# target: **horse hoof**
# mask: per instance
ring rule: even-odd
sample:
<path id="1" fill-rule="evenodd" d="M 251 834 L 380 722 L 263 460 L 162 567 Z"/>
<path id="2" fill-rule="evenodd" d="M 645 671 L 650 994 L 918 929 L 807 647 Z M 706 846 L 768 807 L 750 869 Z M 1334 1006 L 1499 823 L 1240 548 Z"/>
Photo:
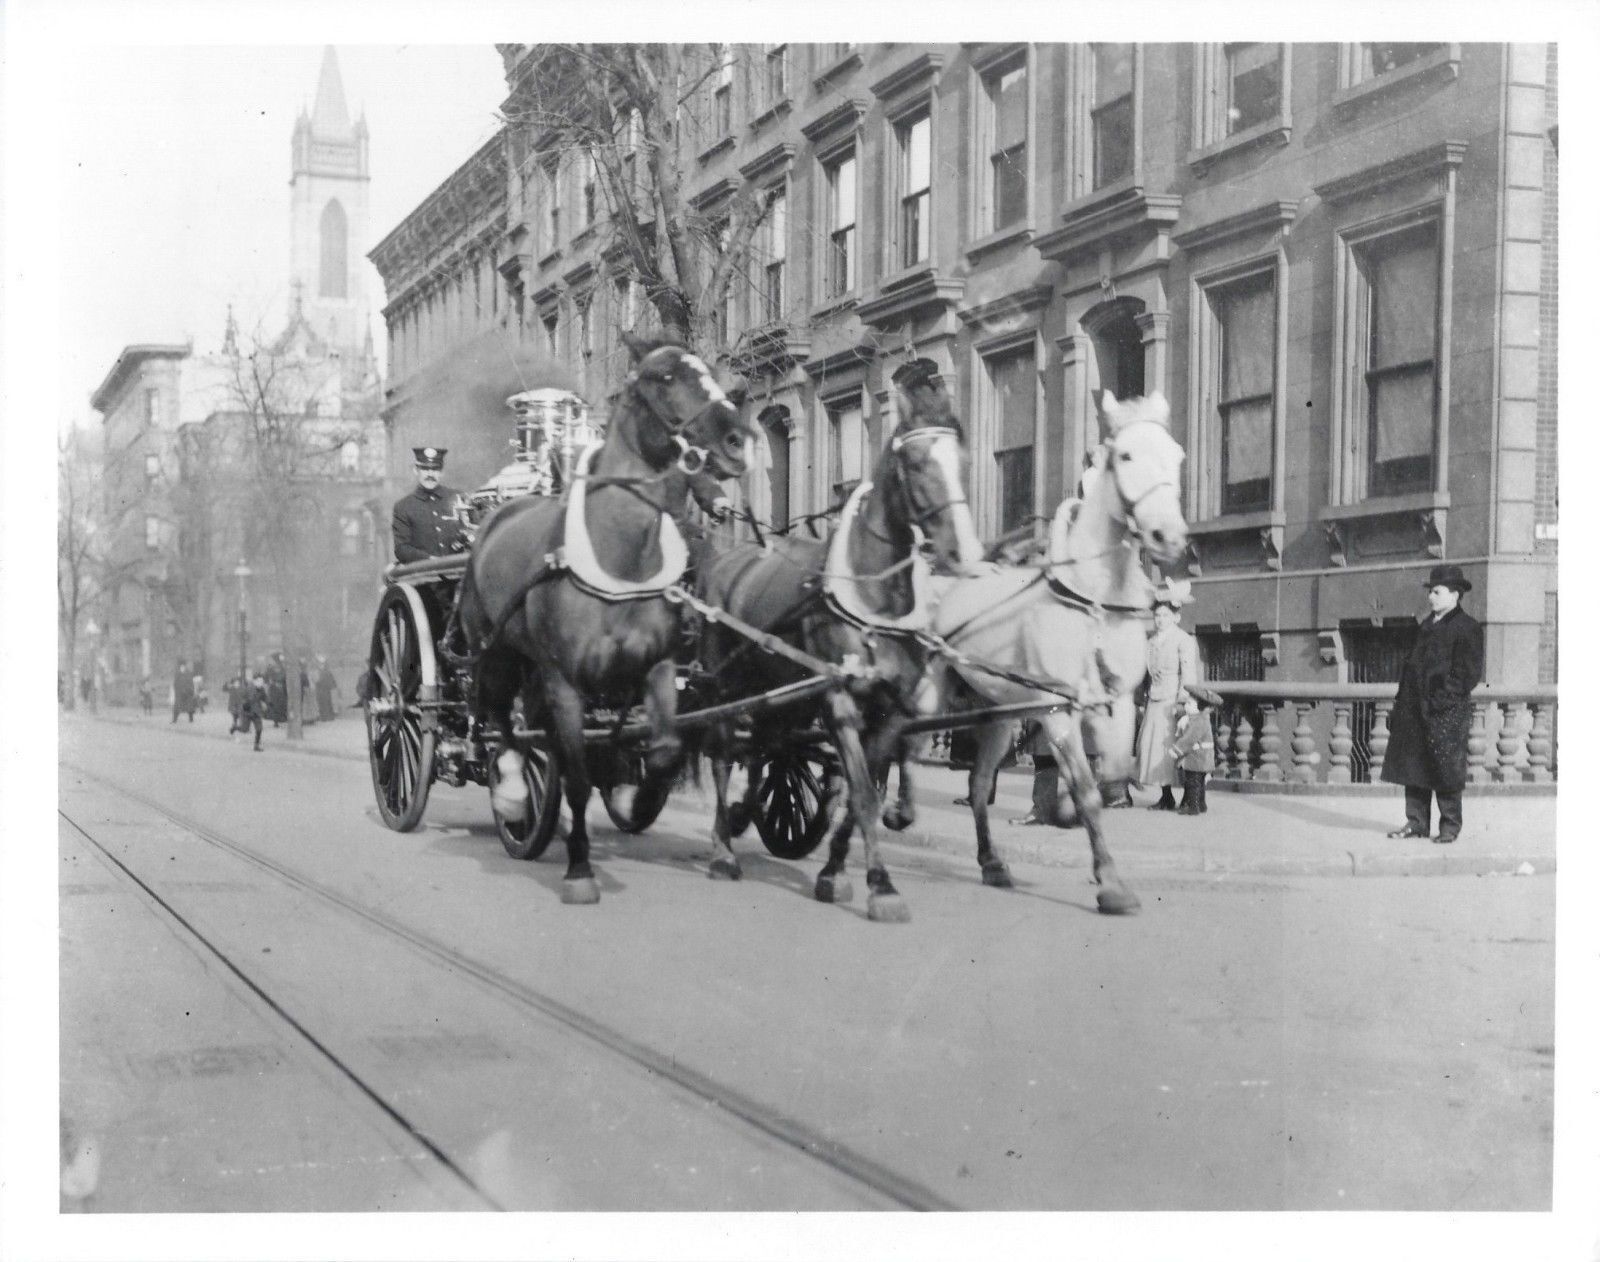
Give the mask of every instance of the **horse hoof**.
<path id="1" fill-rule="evenodd" d="M 1097 909 L 1101 914 L 1112 915 L 1124 915 L 1133 914 L 1139 911 L 1141 904 L 1137 896 L 1126 890 L 1110 889 L 1101 889 L 1097 894 Z"/>
<path id="2" fill-rule="evenodd" d="M 915 822 L 915 808 L 902 808 L 897 803 L 885 808 L 882 817 L 882 822 L 885 828 L 891 831 L 903 831 Z"/>
<path id="3" fill-rule="evenodd" d="M 984 865 L 982 872 L 982 882 L 987 886 L 1006 889 L 1013 888 L 1013 883 L 1008 867 L 1002 862 Z"/>
<path id="4" fill-rule="evenodd" d="M 868 918 L 873 921 L 883 923 L 904 923 L 910 920 L 909 906 L 900 894 L 873 894 L 868 897 Z"/>
<path id="5" fill-rule="evenodd" d="M 853 898 L 853 885 L 847 876 L 841 874 L 833 877 L 818 875 L 815 888 L 815 897 L 817 901 L 827 903 L 849 903 Z"/>
<path id="6" fill-rule="evenodd" d="M 736 881 L 742 879 L 742 870 L 737 860 L 719 857 L 712 860 L 707 874 L 710 879 Z"/>
<path id="7" fill-rule="evenodd" d="M 600 899 L 600 892 L 596 880 L 591 877 L 587 878 L 563 880 L 561 899 L 564 904 L 577 905 L 597 904 Z"/>

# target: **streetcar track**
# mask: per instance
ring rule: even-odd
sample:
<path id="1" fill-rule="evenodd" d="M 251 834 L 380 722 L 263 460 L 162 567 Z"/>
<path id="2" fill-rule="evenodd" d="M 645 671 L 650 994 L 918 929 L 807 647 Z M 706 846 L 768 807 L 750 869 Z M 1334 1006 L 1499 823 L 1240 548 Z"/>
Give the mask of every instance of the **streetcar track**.
<path id="1" fill-rule="evenodd" d="M 384 1114 L 488 1206 L 499 1211 L 506 1208 L 484 1189 L 437 1143 L 416 1124 L 392 1105 L 353 1068 L 324 1043 L 248 974 L 218 945 L 72 817 L 58 807 L 58 814 L 109 862 L 211 955 L 275 1015 Z M 136 800 L 143 802 L 139 795 L 128 793 Z"/>
<path id="2" fill-rule="evenodd" d="M 902 1209 L 947 1211 L 960 1208 L 937 1192 L 732 1087 L 655 1050 L 607 1024 L 411 926 L 353 900 L 337 890 L 280 864 L 151 798 L 76 764 L 64 761 L 61 765 L 142 805 L 210 845 L 227 852 L 286 883 L 403 942 L 426 957 L 459 971 L 500 997 L 537 1012 L 550 1021 L 644 1071 L 646 1077 L 658 1079 L 719 1110 L 768 1139 L 877 1194 Z M 62 811 L 68 822 L 222 961 L 226 966 L 382 1108 L 488 1202 L 502 1209 L 435 1145 L 375 1093 L 144 882 Z"/>

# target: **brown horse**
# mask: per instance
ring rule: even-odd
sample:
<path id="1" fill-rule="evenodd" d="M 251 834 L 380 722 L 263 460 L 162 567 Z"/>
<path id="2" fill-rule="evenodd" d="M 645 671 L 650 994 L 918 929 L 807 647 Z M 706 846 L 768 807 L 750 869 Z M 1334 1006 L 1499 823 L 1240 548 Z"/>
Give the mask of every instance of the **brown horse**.
<path id="1" fill-rule="evenodd" d="M 859 825 L 864 838 L 870 919 L 903 921 L 909 915 L 879 856 L 879 790 L 913 712 L 907 704 L 925 670 L 925 651 L 912 632 L 928 622 L 916 548 L 921 531 L 945 562 L 963 574 L 978 567 L 982 551 L 963 489 L 966 460 L 960 425 L 937 378 L 901 390 L 908 409 L 867 481 L 852 496 L 827 542 L 789 538 L 735 547 L 708 566 L 699 578 L 700 595 L 709 602 L 827 662 L 867 666 L 869 672 L 830 692 L 811 715 L 786 714 L 776 722 L 788 727 L 821 718 L 841 760 L 849 804 L 833 827 L 828 861 L 815 880 L 815 897 L 822 902 L 848 901 L 853 892 L 844 871 L 852 829 Z M 702 635 L 700 663 L 726 696 L 753 695 L 796 679 L 796 669 L 780 658 L 754 651 L 736 634 L 712 620 Z M 738 880 L 742 870 L 732 850 L 728 800 L 731 724 L 708 730 L 704 749 L 711 759 L 717 798 L 710 877 Z M 770 747 L 780 731 L 771 720 L 755 732 L 755 748 Z"/>
<path id="2" fill-rule="evenodd" d="M 604 443 L 584 453 L 563 501 L 526 497 L 499 507 L 478 533 L 463 586 L 460 621 L 469 642 L 481 653 L 474 680 L 478 708 L 499 732 L 503 744 L 491 797 L 497 816 L 513 824 L 527 817 L 529 794 L 523 779 L 524 756 L 513 743 L 511 709 L 520 692 L 527 723 L 544 725 L 572 816 L 562 901 L 592 904 L 600 896 L 590 863 L 585 814 L 591 787 L 582 733 L 587 705 L 630 706 L 643 694 L 652 734 L 645 761 L 652 792 L 668 781 L 681 761 L 681 744 L 674 730 L 677 700 L 673 654 L 680 638 L 680 607 L 662 594 L 681 578 L 687 554 L 673 518 L 668 474 L 703 463 L 718 477 L 740 477 L 747 467 L 754 431 L 699 357 L 678 346 L 624 338 L 636 362 L 617 398 Z"/>

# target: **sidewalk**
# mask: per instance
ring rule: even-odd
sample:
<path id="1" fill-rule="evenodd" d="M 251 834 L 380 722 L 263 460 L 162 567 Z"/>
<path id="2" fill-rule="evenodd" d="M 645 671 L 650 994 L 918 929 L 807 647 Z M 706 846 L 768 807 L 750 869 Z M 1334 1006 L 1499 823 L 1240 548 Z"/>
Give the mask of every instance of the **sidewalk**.
<path id="1" fill-rule="evenodd" d="M 1206 816 L 1184 817 L 1144 810 L 1155 793 L 1137 791 L 1138 808 L 1105 814 L 1108 847 L 1123 873 L 1175 872 L 1212 874 L 1404 876 L 1545 874 L 1556 871 L 1557 796 L 1483 796 L 1467 789 L 1464 828 L 1455 845 L 1442 846 L 1419 840 L 1391 841 L 1384 834 L 1404 821 L 1400 791 L 1373 790 L 1370 794 L 1291 794 L 1210 792 Z M 1015 769 L 1001 774 L 989 816 L 995 843 L 1008 861 L 1089 869 L 1089 848 L 1082 830 L 1010 825 L 1030 808 L 1031 772 Z M 903 833 L 888 835 L 893 842 L 970 858 L 976 853 L 971 812 L 952 801 L 966 792 L 966 773 L 922 765 L 916 770 L 918 821 Z M 303 741 L 291 745 L 283 728 L 266 727 L 263 740 L 265 754 L 299 753 L 366 762 L 366 733 L 360 710 L 346 709 L 333 721 L 305 726 Z M 94 717 L 81 711 L 62 717 L 67 721 L 92 720 L 227 742 L 229 715 L 213 712 L 172 725 L 165 714 L 147 716 L 130 709 L 109 709 Z M 251 736 L 237 738 L 241 756 L 250 756 Z M 695 810 L 686 792 L 676 800 L 687 810 Z"/>

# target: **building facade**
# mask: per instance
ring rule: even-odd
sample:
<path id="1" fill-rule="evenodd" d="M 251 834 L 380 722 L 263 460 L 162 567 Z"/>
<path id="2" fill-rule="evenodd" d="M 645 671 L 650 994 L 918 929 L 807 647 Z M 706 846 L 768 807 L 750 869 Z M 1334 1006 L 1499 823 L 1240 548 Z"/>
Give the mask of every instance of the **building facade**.
<path id="1" fill-rule="evenodd" d="M 974 512 L 986 537 L 1055 509 L 1100 435 L 1095 392 L 1166 394 L 1185 462 L 1194 625 L 1213 678 L 1324 683 L 1388 679 L 1420 613 L 1427 569 L 1448 559 L 1475 583 L 1467 606 L 1488 625 L 1488 679 L 1509 687 L 1554 680 L 1556 579 L 1556 63 L 1554 46 L 1414 44 L 1088 45 L 742 45 L 718 51 L 679 132 L 676 165 L 693 205 L 713 221 L 734 191 L 757 188 L 772 208 L 718 328 L 733 364 L 751 379 L 767 452 L 742 494 L 761 517 L 782 522 L 828 506 L 869 467 L 895 421 L 889 373 L 912 352 L 941 364 L 968 427 Z M 387 286 L 392 375 L 387 412 L 398 435 L 422 407 L 411 383 L 454 377 L 434 407 L 429 439 L 469 454 L 460 482 L 490 474 L 509 426 L 491 408 L 456 426 L 456 405 L 473 387 L 462 344 L 542 353 L 564 364 L 597 403 L 626 370 L 613 330 L 648 323 L 596 225 L 591 158 L 544 151 L 534 130 L 511 126 L 390 237 L 410 240 L 410 269 L 373 252 Z M 476 189 L 471 231 L 428 208 L 462 183 Z M 512 105 L 533 46 L 502 45 Z"/>
<path id="2" fill-rule="evenodd" d="M 192 344 L 127 346 L 90 400 L 103 419 L 103 520 L 107 572 L 116 578 L 98 636 L 107 700 L 131 705 L 145 676 L 163 696 L 178 658 L 196 661 L 218 682 L 238 666 L 239 609 L 245 608 L 253 658 L 284 646 L 283 610 L 290 599 L 297 614 L 294 651 L 318 651 L 345 668 L 365 660 L 373 583 L 385 541 L 380 530 L 386 436 L 381 418 L 382 384 L 372 339 L 365 281 L 368 170 L 366 123 L 349 121 L 335 53 L 325 50 L 314 109 L 297 119 L 291 140 L 289 311 L 284 330 L 269 345 L 242 348 L 230 310 L 220 346 L 197 355 Z M 255 407 L 289 419 L 278 429 L 294 434 L 293 474 L 278 477 L 296 505 L 295 562 L 280 593 L 263 555 L 260 470 L 253 470 L 246 440 L 253 394 Z M 242 583 L 236 573 L 242 560 L 253 573 Z"/>

